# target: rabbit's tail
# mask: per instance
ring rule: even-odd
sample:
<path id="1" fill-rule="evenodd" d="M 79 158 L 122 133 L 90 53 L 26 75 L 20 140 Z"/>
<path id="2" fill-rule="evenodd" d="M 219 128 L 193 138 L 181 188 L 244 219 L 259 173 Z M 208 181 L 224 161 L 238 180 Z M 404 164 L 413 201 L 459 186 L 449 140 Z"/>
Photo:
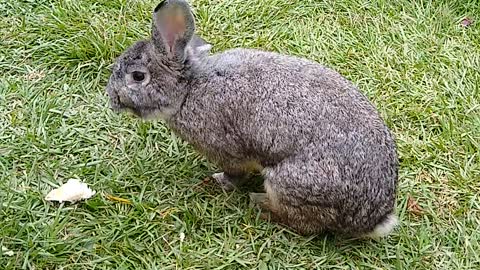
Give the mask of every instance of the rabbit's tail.
<path id="1" fill-rule="evenodd" d="M 365 237 L 370 238 L 378 238 L 386 236 L 391 233 L 394 228 L 398 225 L 398 218 L 392 213 L 387 216 L 382 222 L 376 225 L 373 231 L 365 235 Z"/>

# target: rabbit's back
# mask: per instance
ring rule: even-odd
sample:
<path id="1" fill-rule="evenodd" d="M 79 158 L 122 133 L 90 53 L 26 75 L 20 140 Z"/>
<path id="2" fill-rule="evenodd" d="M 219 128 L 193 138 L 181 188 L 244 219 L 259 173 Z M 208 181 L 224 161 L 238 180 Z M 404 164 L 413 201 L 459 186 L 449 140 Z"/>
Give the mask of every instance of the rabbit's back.
<path id="1" fill-rule="evenodd" d="M 237 151 L 252 152 L 273 162 L 301 149 L 308 144 L 315 140 L 329 141 L 338 147 L 342 145 L 350 147 L 350 143 L 358 144 L 362 141 L 366 144 L 389 139 L 389 132 L 373 106 L 351 83 L 335 71 L 305 59 L 256 50 L 234 49 L 211 57 L 205 60 L 202 73 L 197 77 L 189 98 L 188 109 L 181 112 L 184 123 L 195 123 L 195 137 L 200 130 L 207 131 L 212 136 L 217 133 L 225 142 L 221 147 L 230 148 L 237 146 Z"/>

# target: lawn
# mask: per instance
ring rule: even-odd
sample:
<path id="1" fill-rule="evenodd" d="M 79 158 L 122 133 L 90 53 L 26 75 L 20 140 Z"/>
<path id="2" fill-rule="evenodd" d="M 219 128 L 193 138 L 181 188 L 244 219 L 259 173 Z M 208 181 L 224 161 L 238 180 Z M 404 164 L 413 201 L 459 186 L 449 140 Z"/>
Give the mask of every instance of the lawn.
<path id="1" fill-rule="evenodd" d="M 226 193 L 206 178 L 217 169 L 159 122 L 146 122 L 126 114 L 116 114 L 110 111 L 104 90 L 113 60 L 130 44 L 149 35 L 151 14 L 158 1 L 124 0 L 2 0 L 0 4 L 0 244 L 0 269 L 386 269 L 480 269 L 480 4 L 479 0 L 391 1 L 342 0 L 336 1 L 304 0 L 287 1 L 279 0 L 193 0 L 199 34 L 214 45 L 215 52 L 234 47 L 261 48 L 310 58 L 335 69 L 358 85 L 377 107 L 396 137 L 401 164 L 397 210 L 401 224 L 388 239 L 357 241 L 330 235 L 301 237 L 284 228 L 259 220 L 257 211 L 250 207 L 246 190 Z M 45 193 L 71 178 L 82 179 L 98 192 L 94 198 L 77 204 L 57 204 L 44 201 Z"/>

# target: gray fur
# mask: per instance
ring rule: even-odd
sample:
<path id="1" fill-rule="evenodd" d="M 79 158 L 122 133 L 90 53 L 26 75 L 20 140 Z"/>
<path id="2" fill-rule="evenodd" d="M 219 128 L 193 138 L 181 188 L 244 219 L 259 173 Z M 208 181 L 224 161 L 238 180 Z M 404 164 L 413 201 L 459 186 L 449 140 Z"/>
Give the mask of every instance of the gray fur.
<path id="1" fill-rule="evenodd" d="M 306 59 L 251 49 L 235 49 L 209 56 L 206 52 L 211 48 L 203 42 L 189 41 L 173 42 L 178 45 L 171 56 L 166 54 L 161 36 L 171 36 L 154 23 L 152 40 L 141 41 L 131 47 L 118 59 L 107 87 L 113 109 L 127 109 L 144 118 L 161 117 L 178 134 L 226 172 L 215 176 L 229 187 L 240 182 L 251 170 L 259 170 L 264 174 L 266 194 L 254 198 L 266 198 L 257 204 L 273 221 L 286 225 L 303 234 L 313 234 L 327 230 L 356 236 L 371 234 L 377 227 L 393 220 L 398 166 L 395 143 L 389 131 L 374 107 L 356 87 L 337 72 Z M 137 69 L 146 72 L 151 81 L 128 86 L 129 73 Z M 171 5 L 185 7 L 185 14 L 191 13 L 183 0 L 165 1 L 154 15 Z M 193 21 L 187 20 L 187 31 L 194 31 Z"/>

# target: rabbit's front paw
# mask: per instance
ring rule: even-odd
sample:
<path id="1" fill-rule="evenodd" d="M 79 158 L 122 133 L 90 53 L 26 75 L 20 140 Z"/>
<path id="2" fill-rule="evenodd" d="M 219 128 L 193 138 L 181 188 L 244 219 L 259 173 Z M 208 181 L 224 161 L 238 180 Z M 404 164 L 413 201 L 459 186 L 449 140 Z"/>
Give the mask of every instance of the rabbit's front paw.
<path id="1" fill-rule="evenodd" d="M 212 176 L 212 177 L 220 186 L 223 190 L 227 191 L 231 191 L 235 189 L 235 185 L 229 177 L 223 172 L 219 173 L 214 173 Z"/>

